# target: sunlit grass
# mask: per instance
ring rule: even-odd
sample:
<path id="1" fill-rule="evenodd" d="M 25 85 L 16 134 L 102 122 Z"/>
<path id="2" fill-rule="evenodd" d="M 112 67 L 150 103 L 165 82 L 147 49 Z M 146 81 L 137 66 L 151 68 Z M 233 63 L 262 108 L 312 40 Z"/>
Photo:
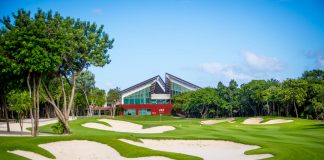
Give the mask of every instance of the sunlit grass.
<path id="1" fill-rule="evenodd" d="M 269 153 L 274 155 L 273 159 L 324 159 L 324 123 L 320 121 L 290 118 L 279 117 L 281 119 L 291 119 L 295 121 L 290 123 L 267 125 L 249 125 L 241 124 L 245 118 L 236 118 L 234 123 L 225 122 L 212 125 L 200 125 L 201 119 L 194 119 L 176 118 L 168 116 L 145 116 L 133 117 L 129 116 L 121 117 L 117 117 L 114 119 L 128 121 L 139 124 L 142 124 L 145 128 L 154 126 L 167 125 L 175 126 L 176 130 L 166 132 L 159 134 L 141 134 L 104 131 L 82 127 L 81 125 L 88 122 L 92 122 L 101 123 L 96 119 L 109 118 L 102 116 L 100 117 L 82 117 L 70 122 L 72 135 L 66 136 L 36 137 L 0 137 L 0 151 L 1 159 L 22 159 L 24 158 L 5 152 L 8 150 L 13 150 L 18 149 L 36 152 L 53 159 L 53 155 L 37 146 L 39 144 L 57 141 L 68 140 L 88 140 L 95 141 L 106 144 L 116 149 L 122 156 L 129 157 L 156 156 L 164 156 L 176 159 L 199 159 L 199 158 L 181 154 L 171 153 L 156 151 L 127 144 L 117 140 L 121 138 L 136 140 L 140 138 L 165 139 L 211 139 L 226 140 L 249 144 L 258 145 L 263 147 L 259 149 L 248 151 L 247 154 L 254 154 Z M 42 132 L 52 133 L 50 125 L 41 127 Z M 266 121 L 278 118 L 278 117 L 262 117 Z"/>

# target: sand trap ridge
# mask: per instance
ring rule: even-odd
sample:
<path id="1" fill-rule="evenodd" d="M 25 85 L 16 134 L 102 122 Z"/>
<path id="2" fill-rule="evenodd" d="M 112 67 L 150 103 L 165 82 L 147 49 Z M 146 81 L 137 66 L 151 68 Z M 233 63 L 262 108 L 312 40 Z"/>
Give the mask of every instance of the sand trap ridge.
<path id="1" fill-rule="evenodd" d="M 251 145 L 247 145 L 228 141 L 214 140 L 163 140 L 141 139 L 142 143 L 124 139 L 119 139 L 122 141 L 131 144 L 155 150 L 180 153 L 184 154 L 191 155 L 203 158 L 205 160 L 236 160 L 240 159 L 249 160 L 264 159 L 273 156 L 270 154 L 248 155 L 245 155 L 244 152 L 250 150 L 260 148 L 259 146 Z"/>
<path id="2" fill-rule="evenodd" d="M 176 129 L 172 126 L 160 126 L 148 128 L 143 129 L 143 126 L 141 125 L 129 122 L 116 120 L 106 119 L 99 119 L 98 121 L 106 122 L 107 123 L 111 125 L 111 127 L 108 126 L 103 124 L 97 123 L 92 123 L 94 122 L 82 124 L 82 126 L 89 128 L 93 128 L 95 129 L 112 131 L 119 132 L 139 133 L 162 133 L 168 131 L 174 130 Z"/>
<path id="3" fill-rule="evenodd" d="M 261 122 L 265 119 L 261 118 L 249 118 L 245 120 L 242 124 L 275 124 L 286 123 L 293 122 L 293 120 L 277 119 L 270 120 L 266 122 L 262 123 Z"/>
<path id="4" fill-rule="evenodd" d="M 232 118 L 226 118 L 228 119 L 223 119 L 213 120 L 209 120 L 201 121 L 200 123 L 204 125 L 209 125 L 225 122 L 234 123 L 235 121 L 234 120 L 236 119 Z"/>
<path id="5" fill-rule="evenodd" d="M 144 157 L 136 158 L 127 158 L 123 157 L 113 148 L 105 144 L 101 144 L 101 143 L 83 140 L 74 140 L 70 141 L 66 141 L 56 142 L 38 145 L 42 148 L 49 151 L 55 156 L 57 160 L 101 160 L 105 159 L 110 160 L 170 160 L 170 158 L 163 157 L 159 156 Z M 37 160 L 54 160 L 32 152 L 20 150 L 15 150 L 13 151 L 8 151 L 8 152 L 22 156 L 30 159 Z"/>

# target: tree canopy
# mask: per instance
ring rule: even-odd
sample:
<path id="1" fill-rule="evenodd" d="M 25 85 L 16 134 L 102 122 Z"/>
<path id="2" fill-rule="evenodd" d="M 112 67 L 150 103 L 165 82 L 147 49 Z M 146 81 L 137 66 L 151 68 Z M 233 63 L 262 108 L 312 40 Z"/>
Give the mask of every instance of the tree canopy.
<path id="1" fill-rule="evenodd" d="M 174 109 L 177 113 L 183 113 L 189 117 L 217 117 L 240 116 L 258 116 L 262 115 L 285 116 L 291 116 L 307 118 L 324 119 L 324 79 L 322 70 L 313 70 L 311 71 L 306 71 L 301 78 L 295 79 L 288 79 L 281 82 L 273 79 L 267 80 L 253 80 L 238 87 L 237 83 L 232 79 L 226 87 L 222 82 L 218 83 L 216 88 L 206 88 L 195 91 L 187 92 L 181 94 L 173 97 Z"/>

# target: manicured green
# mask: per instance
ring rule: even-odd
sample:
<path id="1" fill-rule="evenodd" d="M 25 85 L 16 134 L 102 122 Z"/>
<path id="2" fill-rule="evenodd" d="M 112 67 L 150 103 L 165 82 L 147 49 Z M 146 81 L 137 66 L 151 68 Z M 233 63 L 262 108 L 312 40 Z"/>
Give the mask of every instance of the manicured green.
<path id="1" fill-rule="evenodd" d="M 107 144 L 117 150 L 122 156 L 129 157 L 155 156 L 157 155 L 169 157 L 175 159 L 199 159 L 201 158 L 180 154 L 156 151 L 127 144 L 117 140 L 123 138 L 134 140 L 141 138 L 162 139 L 211 139 L 228 140 L 248 144 L 258 145 L 262 147 L 260 149 L 248 151 L 247 154 L 254 154 L 269 153 L 275 156 L 268 159 L 280 159 L 285 160 L 290 159 L 299 160 L 319 160 L 324 159 L 324 122 L 320 121 L 280 117 L 282 119 L 294 119 L 292 123 L 268 125 L 245 125 L 240 123 L 246 118 L 236 118 L 235 124 L 226 122 L 213 125 L 200 125 L 201 119 L 183 119 L 166 116 L 145 116 L 135 117 L 131 116 L 117 117 L 115 119 L 128 121 L 144 125 L 144 128 L 161 125 L 171 125 L 177 128 L 175 130 L 160 134 L 143 134 L 123 133 L 99 130 L 82 127 L 81 124 L 88 122 L 98 122 L 97 119 L 106 117 L 90 117 L 80 118 L 70 123 L 72 135 L 66 136 L 34 137 L 0 137 L 0 151 L 1 159 L 25 159 L 5 151 L 18 149 L 36 152 L 45 156 L 53 158 L 52 154 L 36 146 L 39 144 L 57 141 L 80 139 L 78 140 L 89 140 Z M 51 132 L 51 124 L 40 128 L 42 132 Z M 267 121 L 278 117 L 262 117 Z"/>

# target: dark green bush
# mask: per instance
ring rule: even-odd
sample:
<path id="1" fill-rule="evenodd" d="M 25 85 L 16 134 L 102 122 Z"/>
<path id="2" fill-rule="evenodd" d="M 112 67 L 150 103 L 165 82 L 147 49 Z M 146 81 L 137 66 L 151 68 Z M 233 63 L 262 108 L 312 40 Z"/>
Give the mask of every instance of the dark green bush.
<path id="1" fill-rule="evenodd" d="M 54 132 L 58 134 L 63 134 L 64 132 L 64 124 L 63 123 L 59 121 L 59 122 L 56 123 L 52 126 L 51 127 L 53 131 Z"/>

